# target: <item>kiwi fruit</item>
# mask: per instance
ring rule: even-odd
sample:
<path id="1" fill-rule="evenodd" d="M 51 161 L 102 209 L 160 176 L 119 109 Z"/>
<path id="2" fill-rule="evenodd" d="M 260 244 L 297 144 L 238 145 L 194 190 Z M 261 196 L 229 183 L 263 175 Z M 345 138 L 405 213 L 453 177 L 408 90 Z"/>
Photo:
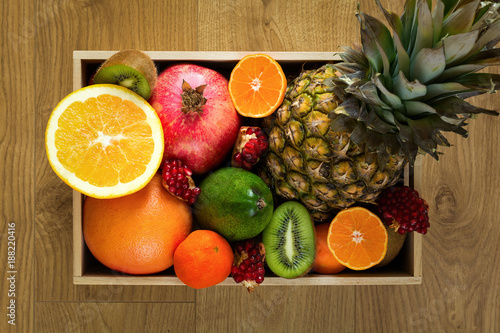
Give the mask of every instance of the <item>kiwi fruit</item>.
<path id="1" fill-rule="evenodd" d="M 374 267 L 382 267 L 387 265 L 394 260 L 401 250 L 404 244 L 407 234 L 408 233 L 400 234 L 393 228 L 384 224 L 386 228 L 388 235 L 387 251 L 385 256 L 381 262 Z"/>
<path id="2" fill-rule="evenodd" d="M 150 95 L 156 84 L 158 74 L 156 66 L 149 56 L 142 52 L 137 50 L 124 50 L 116 53 L 104 62 L 98 70 L 93 78 L 94 84 L 101 84 L 103 83 L 121 85 L 133 91 L 141 96 L 145 99 L 149 99 Z"/>
<path id="3" fill-rule="evenodd" d="M 263 232 L 262 239 L 265 248 L 267 264 L 273 273 L 281 277 L 288 278 L 294 278 L 302 276 L 308 273 L 312 268 L 315 256 L 315 232 L 314 225 L 306 208 L 300 203 L 293 201 L 289 201 L 280 205 L 274 212 L 270 222 Z"/>

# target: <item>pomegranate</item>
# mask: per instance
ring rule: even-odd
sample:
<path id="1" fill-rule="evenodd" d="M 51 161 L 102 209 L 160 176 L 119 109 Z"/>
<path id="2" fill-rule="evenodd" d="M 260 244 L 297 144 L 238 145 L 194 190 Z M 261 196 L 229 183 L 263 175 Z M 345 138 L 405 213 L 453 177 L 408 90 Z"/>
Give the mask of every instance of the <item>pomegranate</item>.
<path id="1" fill-rule="evenodd" d="M 391 187 L 384 190 L 376 201 L 378 205 L 377 209 L 377 213 L 381 218 L 385 224 L 395 229 L 399 234 L 403 234 L 415 231 L 422 234 L 426 234 L 430 225 L 429 221 L 428 210 L 429 207 L 426 201 L 420 197 L 418 192 L 406 186 L 400 187 Z"/>
<path id="2" fill-rule="evenodd" d="M 192 206 L 201 192 L 200 188 L 195 186 L 195 183 L 191 176 L 192 172 L 189 168 L 183 165 L 182 161 L 175 159 L 173 160 L 166 160 L 162 166 L 162 184 L 165 189 L 178 198 L 186 202 Z"/>
<path id="3" fill-rule="evenodd" d="M 151 96 L 149 102 L 155 109 L 163 125 L 165 144 L 164 160 L 179 159 L 196 174 L 204 174 L 221 164 L 232 148 L 236 140 L 241 123 L 241 117 L 237 112 L 234 107 L 228 91 L 228 82 L 226 78 L 214 70 L 194 64 L 177 64 L 169 67 L 160 74 Z"/>
<path id="4" fill-rule="evenodd" d="M 240 283 L 246 287 L 249 292 L 255 291 L 253 290 L 264 281 L 265 273 L 264 263 L 265 261 L 265 249 L 263 243 L 255 240 L 256 239 L 250 239 L 248 240 L 239 242 L 233 247 L 234 253 L 234 261 L 231 272 L 232 277 L 236 283 Z"/>
<path id="5" fill-rule="evenodd" d="M 243 126 L 240 129 L 233 151 L 231 165 L 234 167 L 240 167 L 250 171 L 254 165 L 259 161 L 260 157 L 264 154 L 268 147 L 268 138 L 259 127 Z"/>

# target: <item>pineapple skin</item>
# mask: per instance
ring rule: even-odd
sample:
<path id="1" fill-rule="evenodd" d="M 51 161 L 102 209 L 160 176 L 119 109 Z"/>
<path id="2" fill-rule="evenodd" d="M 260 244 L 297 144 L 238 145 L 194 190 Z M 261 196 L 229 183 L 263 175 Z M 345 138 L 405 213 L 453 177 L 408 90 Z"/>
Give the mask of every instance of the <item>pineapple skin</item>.
<path id="1" fill-rule="evenodd" d="M 331 81 L 338 73 L 331 63 L 312 70 L 303 70 L 288 86 L 284 101 L 277 111 L 265 119 L 263 127 L 269 132 L 269 150 L 259 171 L 260 175 L 277 195 L 286 200 L 295 200 L 304 204 L 316 222 L 321 222 L 331 218 L 334 213 L 358 202 L 373 203 L 383 189 L 398 182 L 406 162 L 402 153 L 390 154 L 384 164 L 380 165 L 376 152 L 368 152 L 364 144 L 355 144 L 350 139 L 351 133 L 347 131 L 336 132 L 329 126 L 338 115 L 333 112 L 342 102 L 334 92 Z"/>
<path id="2" fill-rule="evenodd" d="M 313 218 L 323 220 L 331 212 L 348 207 L 357 202 L 373 202 L 381 191 L 397 182 L 406 163 L 413 165 L 417 154 L 427 154 L 438 160 L 439 155 L 438 146 L 452 146 L 442 132 L 453 132 L 467 138 L 466 122 L 480 114 L 499 116 L 499 111 L 480 108 L 464 100 L 482 94 L 497 92 L 500 86 L 500 74 L 480 71 L 486 67 L 500 64 L 500 48 L 496 47 L 500 39 L 500 5 L 497 1 L 439 0 L 432 9 L 432 2 L 423 0 L 406 0 L 401 18 L 387 10 L 376 0 L 387 22 L 387 26 L 377 19 L 358 10 L 356 14 L 360 23 L 361 44 L 355 44 L 340 54 L 342 62 L 325 65 L 315 70 L 304 70 L 288 87 L 284 102 L 271 118 L 266 120 L 269 131 L 270 145 L 261 176 L 277 194 L 285 199 L 301 201 L 310 211 Z"/>

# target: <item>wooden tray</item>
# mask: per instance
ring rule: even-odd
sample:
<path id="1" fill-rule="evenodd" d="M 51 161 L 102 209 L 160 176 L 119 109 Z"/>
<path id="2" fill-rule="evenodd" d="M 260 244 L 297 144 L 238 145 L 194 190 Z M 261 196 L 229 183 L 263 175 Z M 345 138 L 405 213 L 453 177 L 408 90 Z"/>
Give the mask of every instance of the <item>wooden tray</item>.
<path id="1" fill-rule="evenodd" d="M 357 272 L 348 269 L 336 275 L 309 274 L 303 277 L 294 279 L 288 279 L 272 276 L 266 276 L 262 286 L 277 285 L 401 285 L 420 284 L 422 280 L 422 235 L 417 233 L 411 233 L 407 238 L 399 256 L 389 265 L 382 268 L 373 268 L 365 271 Z M 127 275 L 106 268 L 95 259 L 86 246 L 83 238 L 82 227 L 82 208 L 84 197 L 81 193 L 73 191 L 73 283 L 88 285 L 184 285 L 175 275 L 172 268 L 154 275 L 140 276 Z M 151 51 L 146 53 L 156 62 L 159 72 L 170 64 L 177 62 L 194 62 L 215 69 L 228 77 L 235 64 L 245 55 L 257 52 L 187 52 Z M 287 75 L 297 76 L 303 66 L 312 66 L 330 61 L 334 62 L 340 59 L 335 52 L 264 52 L 279 61 Z M 73 51 L 73 85 L 74 91 L 86 85 L 90 77 L 101 63 L 112 55 L 116 51 Z M 421 178 L 419 158 L 413 168 L 406 168 L 404 176 L 404 184 L 419 190 Z M 225 281 L 217 286 L 241 286 L 235 283 L 229 276 Z"/>

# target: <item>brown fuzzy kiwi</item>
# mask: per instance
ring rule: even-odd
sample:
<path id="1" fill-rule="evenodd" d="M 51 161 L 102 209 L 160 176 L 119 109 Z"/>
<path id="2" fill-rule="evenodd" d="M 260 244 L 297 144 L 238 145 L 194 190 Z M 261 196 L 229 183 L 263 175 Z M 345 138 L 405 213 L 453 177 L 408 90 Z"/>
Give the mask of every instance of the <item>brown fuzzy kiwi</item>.
<path id="1" fill-rule="evenodd" d="M 374 267 L 382 267 L 387 265 L 394 260 L 399 253 L 406 239 L 407 233 L 401 235 L 393 228 L 384 224 L 386 228 L 388 235 L 388 240 L 387 251 L 385 256 L 383 260 L 378 264 Z"/>
<path id="2" fill-rule="evenodd" d="M 118 84 L 126 87 L 137 93 L 147 100 L 156 84 L 158 74 L 156 66 L 149 56 L 142 52 L 137 50 L 124 50 L 116 53 L 104 62 L 97 71 L 92 81 L 97 84 L 104 83 Z"/>

